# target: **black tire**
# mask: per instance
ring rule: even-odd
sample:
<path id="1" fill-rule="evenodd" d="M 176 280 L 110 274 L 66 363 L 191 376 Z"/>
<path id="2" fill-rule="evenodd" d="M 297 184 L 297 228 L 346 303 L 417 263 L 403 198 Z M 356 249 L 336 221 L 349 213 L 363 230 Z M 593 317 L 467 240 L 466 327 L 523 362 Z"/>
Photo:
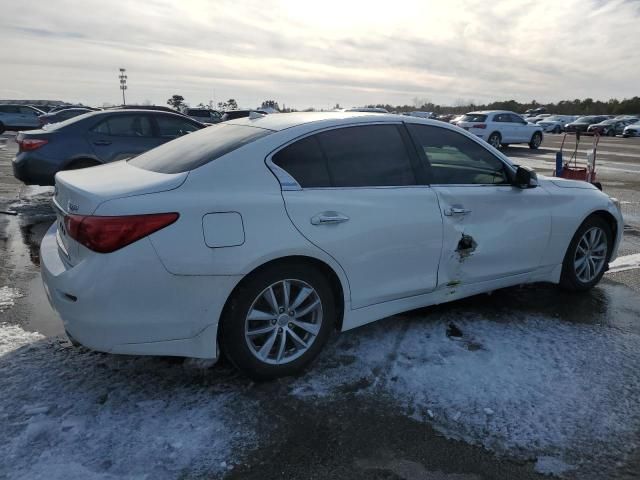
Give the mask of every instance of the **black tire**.
<path id="1" fill-rule="evenodd" d="M 607 133 L 607 136 L 614 137 L 616 136 L 615 130 L 614 129 L 610 129 Z"/>
<path id="2" fill-rule="evenodd" d="M 535 132 L 532 136 L 530 141 L 529 144 L 529 148 L 532 149 L 538 149 L 542 142 L 542 134 L 539 132 Z"/>
<path id="3" fill-rule="evenodd" d="M 574 235 L 569 245 L 563 261 L 562 271 L 560 281 L 560 286 L 565 289 L 573 291 L 585 291 L 590 289 L 599 282 L 607 269 L 613 245 L 613 234 L 609 225 L 602 217 L 596 216 L 590 216 L 582 223 Z M 574 264 L 577 249 L 580 241 L 585 233 L 594 227 L 602 230 L 606 236 L 607 244 L 605 261 L 601 269 L 591 281 L 585 282 L 578 278 Z"/>
<path id="4" fill-rule="evenodd" d="M 557 134 L 561 133 L 561 127 L 558 125 L 556 125 L 553 130 L 553 133 Z"/>
<path id="5" fill-rule="evenodd" d="M 256 272 L 243 280 L 233 293 L 226 306 L 221 318 L 220 343 L 223 355 L 244 374 L 256 380 L 267 380 L 296 374 L 306 368 L 317 356 L 323 347 L 336 323 L 337 313 L 335 299 L 327 277 L 311 266 L 301 264 L 285 263 L 275 265 Z M 249 342 L 245 337 L 245 323 L 250 310 L 254 303 L 268 287 L 280 281 L 293 279 L 304 282 L 313 288 L 319 297 L 322 310 L 322 320 L 319 331 L 309 348 L 300 356 L 286 363 L 278 364 L 267 363 L 257 358 L 249 346 Z"/>
<path id="6" fill-rule="evenodd" d="M 487 141 L 490 145 L 497 149 L 499 149 L 501 145 L 501 134 L 498 132 L 494 132 L 488 137 Z"/>
<path id="7" fill-rule="evenodd" d="M 74 170 L 92 167 L 96 166 L 101 165 L 101 163 L 91 159 L 78 159 L 80 160 L 75 160 L 69 163 L 63 170 Z"/>
<path id="8" fill-rule="evenodd" d="M 6 130 L 5 126 L 1 121 L 0 123 L 0 134 L 3 134 Z"/>

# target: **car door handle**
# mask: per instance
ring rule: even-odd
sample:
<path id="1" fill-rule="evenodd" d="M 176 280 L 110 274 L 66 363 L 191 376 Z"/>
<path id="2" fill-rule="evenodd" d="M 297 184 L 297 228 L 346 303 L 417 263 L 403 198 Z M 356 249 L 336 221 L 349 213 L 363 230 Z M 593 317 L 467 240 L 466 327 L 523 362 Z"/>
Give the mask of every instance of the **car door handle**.
<path id="1" fill-rule="evenodd" d="M 106 146 L 111 144 L 112 143 L 111 141 L 103 140 L 97 140 L 93 142 L 95 144 L 93 145 L 102 146 Z"/>
<path id="2" fill-rule="evenodd" d="M 466 209 L 457 207 L 451 207 L 443 212 L 446 216 L 461 215 L 465 215 L 471 213 L 471 210 Z"/>
<path id="3" fill-rule="evenodd" d="M 314 216 L 311 219 L 311 225 L 318 225 L 333 224 L 342 223 L 348 221 L 350 218 L 337 212 L 325 212 Z"/>

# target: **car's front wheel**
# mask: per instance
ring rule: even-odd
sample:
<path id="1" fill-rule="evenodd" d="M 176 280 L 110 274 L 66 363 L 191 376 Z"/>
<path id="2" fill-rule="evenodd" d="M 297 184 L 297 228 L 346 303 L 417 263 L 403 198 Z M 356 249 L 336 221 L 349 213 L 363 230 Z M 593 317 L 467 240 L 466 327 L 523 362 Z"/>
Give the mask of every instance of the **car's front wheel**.
<path id="1" fill-rule="evenodd" d="M 561 127 L 558 125 L 556 125 L 553 130 L 553 133 L 557 134 L 561 133 Z"/>
<path id="2" fill-rule="evenodd" d="M 532 136 L 532 137 L 529 143 L 529 147 L 532 149 L 538 149 L 542 142 L 542 134 L 539 132 L 535 132 Z"/>
<path id="3" fill-rule="evenodd" d="M 267 268 L 251 275 L 233 293 L 223 314 L 220 336 L 223 353 L 242 372 L 258 381 L 295 374 L 305 368 L 318 354 L 326 342 L 336 321 L 335 300 L 328 279 L 317 270 L 305 265 L 282 264 Z"/>
<path id="4" fill-rule="evenodd" d="M 0 134 L 3 134 L 4 133 L 6 129 L 4 124 L 1 121 L 0 124 Z"/>
<path id="5" fill-rule="evenodd" d="M 561 286 L 569 290 L 580 291 L 588 290 L 597 284 L 605 273 L 613 242 L 613 235 L 610 227 L 602 217 L 593 216 L 586 219 L 574 235 L 565 255 L 560 282 Z"/>

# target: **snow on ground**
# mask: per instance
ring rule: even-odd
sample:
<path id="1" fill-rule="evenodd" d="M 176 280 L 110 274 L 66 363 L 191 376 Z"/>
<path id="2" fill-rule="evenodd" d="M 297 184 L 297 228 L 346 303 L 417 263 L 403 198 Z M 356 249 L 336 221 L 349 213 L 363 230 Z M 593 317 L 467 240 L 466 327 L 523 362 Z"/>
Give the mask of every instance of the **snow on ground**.
<path id="1" fill-rule="evenodd" d="M 16 326 L 0 324 L 0 430 L 2 434 L 0 445 L 0 478 L 33 480 L 138 479 L 158 480 L 180 478 L 185 471 L 191 474 L 202 472 L 207 478 L 233 465 L 239 452 L 252 445 L 255 440 L 252 425 L 256 417 L 251 398 L 246 398 L 240 388 L 230 389 L 201 371 L 164 359 L 103 355 L 73 348 L 61 340 L 47 339 L 36 333 L 29 333 Z"/>
<path id="2" fill-rule="evenodd" d="M 397 318 L 402 327 L 383 323 L 341 338 L 313 372 L 292 384 L 292 393 L 303 398 L 334 398 L 341 395 L 347 385 L 356 385 L 361 394 L 386 396 L 415 418 L 430 422 L 446 435 L 520 458 L 540 459 L 539 470 L 557 474 L 575 469 L 590 473 L 614 467 L 628 453 L 640 446 L 640 374 L 640 336 L 613 328 L 565 323 L 555 319 L 517 314 L 492 321 L 480 315 L 468 313 L 458 316 L 450 312 L 432 317 Z M 444 332 L 451 320 L 465 332 L 461 341 L 448 338 Z M 339 365 L 330 365 L 336 358 L 343 358 Z"/>
<path id="3" fill-rule="evenodd" d="M 15 303 L 15 299 L 20 298 L 24 296 L 19 289 L 6 286 L 2 286 L 4 287 L 0 287 L 0 312 L 12 307 Z"/>
<path id="4" fill-rule="evenodd" d="M 609 268 L 608 272 L 611 273 L 640 268 L 640 254 L 632 254 L 617 258 L 609 264 Z"/>

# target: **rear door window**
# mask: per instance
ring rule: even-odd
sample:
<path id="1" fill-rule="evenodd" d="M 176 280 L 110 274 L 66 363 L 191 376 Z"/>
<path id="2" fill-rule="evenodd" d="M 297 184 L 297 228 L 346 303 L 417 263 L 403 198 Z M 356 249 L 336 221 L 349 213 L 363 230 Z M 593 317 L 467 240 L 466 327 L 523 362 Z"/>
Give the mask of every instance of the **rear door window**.
<path id="1" fill-rule="evenodd" d="M 413 185 L 417 183 L 408 152 L 397 125 L 369 125 L 340 128 L 319 133 L 317 137 L 327 161 L 328 169 L 334 187 L 402 186 L 407 185 Z"/>
<path id="2" fill-rule="evenodd" d="M 272 158 L 273 163 L 284 170 L 296 180 L 301 187 L 306 188 L 331 187 L 332 183 L 329 175 L 327 163 L 321 149 L 316 136 L 310 136 L 295 142 L 276 153 Z"/>
<path id="3" fill-rule="evenodd" d="M 416 185 L 416 179 L 406 146 L 397 125 L 369 125 L 346 127 L 330 130 L 299 140 L 278 152 L 272 157 L 272 161 L 295 179 L 303 188 L 334 187 L 363 187 Z"/>
<path id="4" fill-rule="evenodd" d="M 153 137 L 153 132 L 151 123 L 147 115 L 115 115 L 106 119 L 94 127 L 92 130 L 95 133 L 111 136 L 124 137 Z"/>

